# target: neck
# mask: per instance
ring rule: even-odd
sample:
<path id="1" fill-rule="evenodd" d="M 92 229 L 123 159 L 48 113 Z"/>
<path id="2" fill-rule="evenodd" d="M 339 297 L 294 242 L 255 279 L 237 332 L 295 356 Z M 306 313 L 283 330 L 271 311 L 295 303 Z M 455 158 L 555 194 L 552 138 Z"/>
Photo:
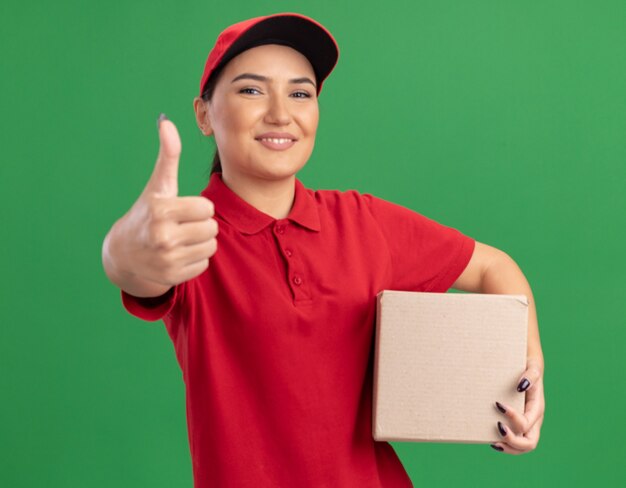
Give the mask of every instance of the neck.
<path id="1" fill-rule="evenodd" d="M 230 189 L 246 202 L 254 207 L 258 210 L 276 219 L 282 219 L 287 217 L 293 205 L 295 196 L 295 175 L 279 180 L 261 180 L 257 179 L 253 180 L 237 175 L 222 171 L 222 180 Z"/>

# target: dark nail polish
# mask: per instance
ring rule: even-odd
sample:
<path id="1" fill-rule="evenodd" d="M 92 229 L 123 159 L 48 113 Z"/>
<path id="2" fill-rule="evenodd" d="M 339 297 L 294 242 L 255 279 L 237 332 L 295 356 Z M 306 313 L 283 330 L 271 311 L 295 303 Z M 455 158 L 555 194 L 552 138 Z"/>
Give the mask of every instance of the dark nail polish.
<path id="1" fill-rule="evenodd" d="M 500 452 L 502 452 L 504 449 L 501 447 L 497 446 L 493 444 L 490 444 L 491 447 L 496 450 Z"/>
<path id="2" fill-rule="evenodd" d="M 526 390 L 530 385 L 530 383 L 527 378 L 523 378 L 523 379 L 519 384 L 517 388 L 518 393 L 519 392 L 522 392 Z"/>
<path id="3" fill-rule="evenodd" d="M 157 121 L 157 128 L 161 127 L 160 126 L 161 121 L 166 120 L 168 120 L 167 116 L 163 113 L 161 113 L 158 118 Z"/>
<path id="4" fill-rule="evenodd" d="M 496 401 L 496 406 L 500 412 L 505 413 L 506 413 L 506 410 L 500 403 Z"/>
<path id="5" fill-rule="evenodd" d="M 506 436 L 507 433 L 505 428 L 501 422 L 499 422 L 497 423 L 498 429 L 499 431 L 502 436 Z"/>

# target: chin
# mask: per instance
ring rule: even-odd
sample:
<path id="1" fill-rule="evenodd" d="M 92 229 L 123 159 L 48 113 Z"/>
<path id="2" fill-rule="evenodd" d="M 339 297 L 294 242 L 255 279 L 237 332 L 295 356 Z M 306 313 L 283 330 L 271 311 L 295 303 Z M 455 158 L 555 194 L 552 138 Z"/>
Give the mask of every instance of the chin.
<path id="1" fill-rule="evenodd" d="M 288 179 L 293 177 L 297 175 L 299 170 L 292 169 L 294 170 L 277 171 L 279 170 L 273 171 L 269 170 L 264 172 L 260 175 L 263 179 L 273 181 L 278 181 Z"/>
<path id="2" fill-rule="evenodd" d="M 283 179 L 288 178 L 294 176 L 306 165 L 306 161 L 300 164 L 295 164 L 291 162 L 280 164 L 280 162 L 265 164 L 263 169 L 259 172 L 268 179 Z"/>

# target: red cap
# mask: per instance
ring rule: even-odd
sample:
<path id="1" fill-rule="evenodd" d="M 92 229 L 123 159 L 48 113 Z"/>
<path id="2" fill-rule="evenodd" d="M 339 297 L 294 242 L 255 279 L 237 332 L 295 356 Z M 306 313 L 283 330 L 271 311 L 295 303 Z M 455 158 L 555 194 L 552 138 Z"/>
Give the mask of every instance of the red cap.
<path id="1" fill-rule="evenodd" d="M 208 56 L 200 84 L 200 94 L 201 96 L 207 81 L 216 70 L 222 67 L 241 52 L 253 47 L 266 44 L 280 44 L 294 48 L 307 57 L 313 68 L 317 79 L 317 93 L 320 93 L 323 81 L 330 74 L 337 62 L 339 53 L 337 43 L 328 30 L 312 19 L 303 15 L 294 13 L 282 13 L 254 18 L 237 23 L 228 27 L 219 35 L 213 48 Z"/>

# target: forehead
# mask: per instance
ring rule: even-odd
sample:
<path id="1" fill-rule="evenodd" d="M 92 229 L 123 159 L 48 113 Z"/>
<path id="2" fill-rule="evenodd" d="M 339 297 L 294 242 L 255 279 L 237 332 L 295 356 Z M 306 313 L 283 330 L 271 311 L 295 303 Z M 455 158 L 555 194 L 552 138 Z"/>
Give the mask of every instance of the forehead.
<path id="1" fill-rule="evenodd" d="M 309 61 L 302 53 L 288 46 L 273 44 L 269 44 L 254 47 L 242 52 L 231 60 L 224 68 L 224 72 L 232 73 L 240 71 L 254 71 L 254 70 L 267 72 L 284 73 L 289 76 L 296 74 L 305 75 L 313 75 L 314 71 Z"/>

